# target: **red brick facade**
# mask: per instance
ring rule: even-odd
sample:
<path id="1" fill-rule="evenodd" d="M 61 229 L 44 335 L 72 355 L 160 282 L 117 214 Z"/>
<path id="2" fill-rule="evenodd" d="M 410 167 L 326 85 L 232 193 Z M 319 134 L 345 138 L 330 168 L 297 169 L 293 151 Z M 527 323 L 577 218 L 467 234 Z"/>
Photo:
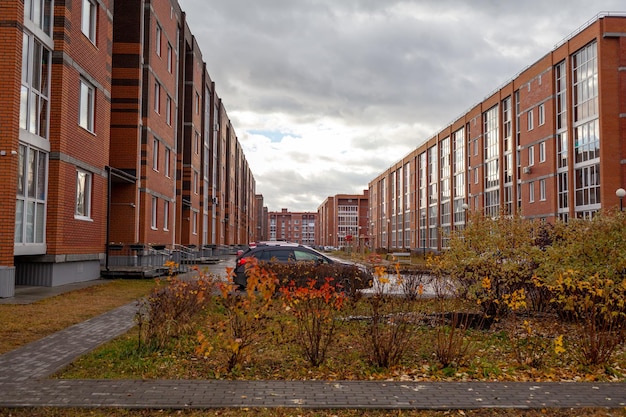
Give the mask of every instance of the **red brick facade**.
<path id="1" fill-rule="evenodd" d="M 626 119 L 626 73 L 623 69 L 626 62 L 626 16 L 601 16 L 569 38 L 437 134 L 423 142 L 418 148 L 370 182 L 370 230 L 373 247 L 439 250 L 447 246 L 446 236 L 454 227 L 464 227 L 467 211 L 479 211 L 487 215 L 518 213 L 527 218 L 549 221 L 579 217 L 585 218 L 604 208 L 616 207 L 619 203 L 614 191 L 626 187 Z"/>
<path id="2" fill-rule="evenodd" d="M 0 87 L 4 104 L 0 110 L 0 189 L 7 197 L 0 204 L 0 297 L 12 297 L 16 284 L 51 286 L 98 278 L 102 266 L 107 265 L 108 243 L 178 246 L 233 245 L 247 243 L 254 229 L 254 181 L 237 138 L 205 67 L 200 49 L 176 0 L 70 0 L 54 2 L 54 10 L 25 9 L 23 0 L 10 0 L 0 4 Z"/>

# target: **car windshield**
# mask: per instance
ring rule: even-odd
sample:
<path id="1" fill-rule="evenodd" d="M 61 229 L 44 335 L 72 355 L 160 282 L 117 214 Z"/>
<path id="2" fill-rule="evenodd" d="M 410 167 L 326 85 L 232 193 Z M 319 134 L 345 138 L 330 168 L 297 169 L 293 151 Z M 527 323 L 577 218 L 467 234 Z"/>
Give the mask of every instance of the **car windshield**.
<path id="1" fill-rule="evenodd" d="M 298 250 L 294 250 L 294 254 L 296 262 L 297 261 L 311 261 L 322 262 L 326 263 L 327 262 L 325 258 L 318 255 L 317 254 L 305 251 Z"/>

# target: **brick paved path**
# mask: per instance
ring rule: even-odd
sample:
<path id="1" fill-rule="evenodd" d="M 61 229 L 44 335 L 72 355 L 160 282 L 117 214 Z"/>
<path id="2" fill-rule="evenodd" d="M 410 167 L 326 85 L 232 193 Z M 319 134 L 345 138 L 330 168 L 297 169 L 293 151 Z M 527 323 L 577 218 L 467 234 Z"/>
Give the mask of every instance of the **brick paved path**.
<path id="1" fill-rule="evenodd" d="M 77 357 L 131 328 L 136 305 L 132 303 L 0 356 L 0 407 L 58 406 L 75 407 L 171 408 L 260 407 L 346 408 L 415 409 L 458 409 L 491 408 L 597 407 L 626 408 L 626 383 L 555 383 L 439 382 L 325 381 L 237 381 L 137 380 L 56 380 L 45 378 L 68 364 Z"/>

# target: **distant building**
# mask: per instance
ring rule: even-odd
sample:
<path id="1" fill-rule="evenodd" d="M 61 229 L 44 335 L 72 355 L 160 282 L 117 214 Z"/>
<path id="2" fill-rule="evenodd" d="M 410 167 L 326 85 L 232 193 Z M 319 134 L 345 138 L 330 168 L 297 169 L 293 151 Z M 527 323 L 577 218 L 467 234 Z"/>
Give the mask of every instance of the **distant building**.
<path id="1" fill-rule="evenodd" d="M 269 241 L 285 241 L 294 242 L 310 246 L 315 244 L 315 237 L 317 221 L 317 213 L 313 212 L 290 212 L 285 207 L 279 212 L 267 212 L 267 220 L 268 231 L 267 236 Z"/>
<path id="2" fill-rule="evenodd" d="M 317 245 L 322 246 L 330 246 L 339 248 L 360 246 L 365 247 L 369 247 L 369 221 L 368 217 L 369 205 L 369 191 L 365 190 L 362 195 L 340 194 L 328 197 L 318 208 L 319 225 L 315 240 Z"/>
<path id="3" fill-rule="evenodd" d="M 626 16 L 600 14 L 596 19 L 575 32 L 542 58 L 525 69 L 511 80 L 371 181 L 369 185 L 371 233 L 372 245 L 377 248 L 421 248 L 436 251 L 448 246 L 451 229 L 464 227 L 468 212 L 473 211 L 495 217 L 503 213 L 518 213 L 527 218 L 549 221 L 592 217 L 599 209 L 619 206 L 616 189 L 626 188 L 626 70 Z"/>
<path id="4" fill-rule="evenodd" d="M 268 230 L 267 226 L 268 214 L 268 208 L 264 204 L 264 198 L 262 194 L 255 195 L 256 227 L 256 231 L 254 241 L 266 241 L 270 239 L 267 236 Z"/>

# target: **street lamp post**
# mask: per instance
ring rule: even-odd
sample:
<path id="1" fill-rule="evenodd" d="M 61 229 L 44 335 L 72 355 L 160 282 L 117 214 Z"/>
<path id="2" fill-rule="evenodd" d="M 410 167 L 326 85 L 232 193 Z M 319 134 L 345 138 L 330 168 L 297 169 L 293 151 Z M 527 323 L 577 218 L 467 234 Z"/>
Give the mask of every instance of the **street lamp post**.
<path id="1" fill-rule="evenodd" d="M 626 195 L 626 190 L 622 188 L 618 188 L 616 191 L 616 196 L 619 198 L 620 202 L 620 212 L 623 211 L 623 199 Z"/>

